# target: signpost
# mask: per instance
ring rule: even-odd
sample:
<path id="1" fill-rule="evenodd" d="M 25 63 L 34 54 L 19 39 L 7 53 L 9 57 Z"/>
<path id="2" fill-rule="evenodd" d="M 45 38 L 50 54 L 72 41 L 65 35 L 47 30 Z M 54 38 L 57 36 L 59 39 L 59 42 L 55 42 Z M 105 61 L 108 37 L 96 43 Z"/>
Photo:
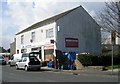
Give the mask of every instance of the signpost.
<path id="1" fill-rule="evenodd" d="M 113 63 L 114 51 L 114 46 L 116 43 L 116 30 L 112 30 L 111 34 L 111 38 L 112 48 L 112 58 L 111 62 L 112 61 L 111 65 L 112 67 L 111 66 L 112 72 L 113 75 Z"/>

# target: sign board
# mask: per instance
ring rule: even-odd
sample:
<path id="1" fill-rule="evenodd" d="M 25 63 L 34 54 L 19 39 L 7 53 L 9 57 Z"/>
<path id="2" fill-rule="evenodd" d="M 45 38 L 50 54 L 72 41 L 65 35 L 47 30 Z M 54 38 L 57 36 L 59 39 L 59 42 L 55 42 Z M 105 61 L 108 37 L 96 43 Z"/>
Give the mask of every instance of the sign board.
<path id="1" fill-rule="evenodd" d="M 65 46 L 68 48 L 78 48 L 78 38 L 65 38 Z"/>
<path id="2" fill-rule="evenodd" d="M 52 45 L 48 45 L 44 47 L 45 50 L 54 49 L 54 46 Z"/>
<path id="3" fill-rule="evenodd" d="M 55 41 L 52 39 L 50 41 L 51 44 L 54 44 Z"/>
<path id="4" fill-rule="evenodd" d="M 114 46 L 116 42 L 116 31 L 114 30 L 112 30 L 111 35 L 111 42 Z"/>

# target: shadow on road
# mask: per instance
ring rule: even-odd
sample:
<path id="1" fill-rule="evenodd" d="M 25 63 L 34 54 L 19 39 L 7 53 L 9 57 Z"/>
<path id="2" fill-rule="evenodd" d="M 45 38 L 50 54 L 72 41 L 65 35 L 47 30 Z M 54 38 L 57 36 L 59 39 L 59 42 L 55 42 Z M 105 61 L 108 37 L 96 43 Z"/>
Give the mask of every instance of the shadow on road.
<path id="1" fill-rule="evenodd" d="M 42 72 L 53 71 L 51 70 L 45 69 L 42 69 L 38 70 L 30 70 L 26 72 Z"/>

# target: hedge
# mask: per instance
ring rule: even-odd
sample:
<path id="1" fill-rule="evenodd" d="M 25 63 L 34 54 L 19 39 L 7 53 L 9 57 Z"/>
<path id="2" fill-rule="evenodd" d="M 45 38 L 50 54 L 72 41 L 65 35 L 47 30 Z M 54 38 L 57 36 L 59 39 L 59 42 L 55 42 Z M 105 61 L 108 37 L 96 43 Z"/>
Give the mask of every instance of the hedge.
<path id="1" fill-rule="evenodd" d="M 111 60 L 112 60 L 110 55 L 102 55 L 88 54 L 81 54 L 79 55 L 78 56 L 78 60 L 85 66 L 110 66 L 111 64 Z M 120 64 L 120 56 L 114 56 L 113 60 L 114 58 L 114 63 L 112 64 L 116 65 Z"/>

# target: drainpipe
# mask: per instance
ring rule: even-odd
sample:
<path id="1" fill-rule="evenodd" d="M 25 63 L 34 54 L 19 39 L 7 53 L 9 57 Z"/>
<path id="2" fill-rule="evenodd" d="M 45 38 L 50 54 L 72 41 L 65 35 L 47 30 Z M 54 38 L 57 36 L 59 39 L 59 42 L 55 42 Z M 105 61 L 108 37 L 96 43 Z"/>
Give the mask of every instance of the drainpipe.
<path id="1" fill-rule="evenodd" d="M 45 53 L 44 55 L 45 51 L 44 53 L 44 46 L 42 44 L 41 49 L 41 54 L 42 52 L 41 57 L 41 61 L 45 61 L 45 56 L 44 58 Z"/>

